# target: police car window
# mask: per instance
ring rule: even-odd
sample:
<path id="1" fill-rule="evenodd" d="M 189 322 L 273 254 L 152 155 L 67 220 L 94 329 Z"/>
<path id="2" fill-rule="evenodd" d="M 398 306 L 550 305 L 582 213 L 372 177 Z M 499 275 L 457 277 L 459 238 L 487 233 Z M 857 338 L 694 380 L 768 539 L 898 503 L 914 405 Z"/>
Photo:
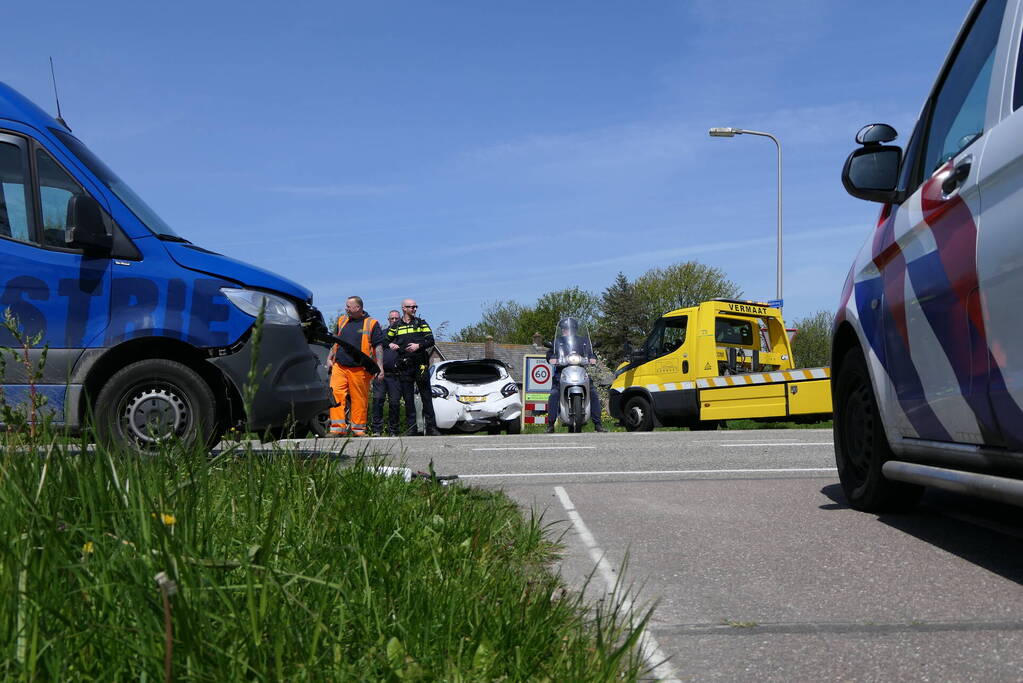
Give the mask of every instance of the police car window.
<path id="1" fill-rule="evenodd" d="M 0 143 L 0 236 L 29 242 L 30 236 L 26 178 L 26 172 L 21 149 L 13 144 Z"/>
<path id="2" fill-rule="evenodd" d="M 715 339 L 716 343 L 723 344 L 744 345 L 748 346 L 752 344 L 754 338 L 752 325 L 749 321 L 729 318 L 718 318 L 715 323 Z"/>
<path id="3" fill-rule="evenodd" d="M 989 0 L 980 10 L 960 47 L 934 99 L 930 120 L 924 158 L 924 171 L 929 174 L 957 155 L 962 150 L 982 135 L 986 110 L 986 103 L 995 51 L 1007 0 Z"/>
<path id="4" fill-rule="evenodd" d="M 47 153 L 41 149 L 36 149 L 37 174 L 39 183 L 43 225 L 43 245 L 63 248 L 67 246 L 65 239 L 65 230 L 67 226 L 67 210 L 69 201 L 74 195 L 84 194 L 83 188 Z"/>

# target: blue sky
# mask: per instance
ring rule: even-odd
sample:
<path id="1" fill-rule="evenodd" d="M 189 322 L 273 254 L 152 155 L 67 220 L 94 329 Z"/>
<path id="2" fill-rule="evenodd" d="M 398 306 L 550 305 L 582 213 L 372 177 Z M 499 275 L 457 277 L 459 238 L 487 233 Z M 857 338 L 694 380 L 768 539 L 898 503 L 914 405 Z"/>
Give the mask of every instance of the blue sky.
<path id="1" fill-rule="evenodd" d="M 789 320 L 836 306 L 848 266 L 875 223 L 879 206 L 853 199 L 840 187 L 839 172 L 860 125 L 880 120 L 895 125 L 904 141 L 968 7 L 968 0 L 918 1 L 780 0 L 772 3 L 695 1 L 565 2 L 18 3 L 5 9 L 0 78 L 54 112 L 47 57 L 55 59 L 63 115 L 75 132 L 182 235 L 203 246 L 265 267 L 311 287 L 317 305 L 329 316 L 353 293 L 381 318 L 405 296 L 418 298 L 424 318 L 453 332 L 477 320 L 483 303 L 506 298 L 529 303 L 546 291 L 575 285 L 600 293 L 620 270 L 630 277 L 689 258 L 722 268 L 753 299 L 773 298 L 775 289 L 775 145 L 763 137 L 709 138 L 709 126 L 733 126 L 775 133 L 784 148 L 785 314 Z"/>

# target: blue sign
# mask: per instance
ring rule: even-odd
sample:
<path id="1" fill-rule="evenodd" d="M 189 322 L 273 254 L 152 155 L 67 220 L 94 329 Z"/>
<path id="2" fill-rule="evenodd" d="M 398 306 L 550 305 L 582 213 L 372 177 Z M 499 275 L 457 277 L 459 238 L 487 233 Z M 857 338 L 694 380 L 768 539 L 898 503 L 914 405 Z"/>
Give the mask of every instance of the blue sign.
<path id="1" fill-rule="evenodd" d="M 782 308 L 784 303 L 784 299 L 771 299 L 773 300 L 768 300 L 767 305 L 770 307 L 778 308 Z"/>

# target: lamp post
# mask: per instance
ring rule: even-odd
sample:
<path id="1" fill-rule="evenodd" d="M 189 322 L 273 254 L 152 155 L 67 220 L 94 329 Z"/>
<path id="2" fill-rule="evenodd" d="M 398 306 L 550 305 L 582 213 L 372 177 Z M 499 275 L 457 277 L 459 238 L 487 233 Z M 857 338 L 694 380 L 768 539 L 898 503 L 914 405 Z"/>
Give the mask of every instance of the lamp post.
<path id="1" fill-rule="evenodd" d="M 780 142 L 775 136 L 768 133 L 729 127 L 714 127 L 709 129 L 709 135 L 713 137 L 733 137 L 737 135 L 746 134 L 770 138 L 776 144 L 777 150 L 777 264 L 776 287 L 776 297 L 778 301 L 783 301 L 782 268 L 782 152 Z"/>

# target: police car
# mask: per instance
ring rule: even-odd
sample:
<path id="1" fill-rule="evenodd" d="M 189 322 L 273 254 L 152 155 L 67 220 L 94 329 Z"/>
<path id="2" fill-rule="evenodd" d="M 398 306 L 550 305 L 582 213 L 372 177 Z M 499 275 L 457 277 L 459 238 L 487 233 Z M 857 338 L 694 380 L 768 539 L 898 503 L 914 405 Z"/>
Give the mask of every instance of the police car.
<path id="1" fill-rule="evenodd" d="M 972 7 L 905 147 L 895 145 L 896 131 L 883 123 L 865 126 L 855 138 L 861 146 L 849 156 L 842 173 L 843 183 L 852 196 L 882 203 L 878 224 L 858 254 L 845 283 L 833 330 L 832 365 L 836 462 L 844 491 L 852 507 L 871 512 L 914 504 L 926 485 L 956 490 L 1023 505 L 1023 319 L 1019 303 L 1023 272 L 1023 54 L 1020 50 L 1023 0 L 980 0 Z"/>

